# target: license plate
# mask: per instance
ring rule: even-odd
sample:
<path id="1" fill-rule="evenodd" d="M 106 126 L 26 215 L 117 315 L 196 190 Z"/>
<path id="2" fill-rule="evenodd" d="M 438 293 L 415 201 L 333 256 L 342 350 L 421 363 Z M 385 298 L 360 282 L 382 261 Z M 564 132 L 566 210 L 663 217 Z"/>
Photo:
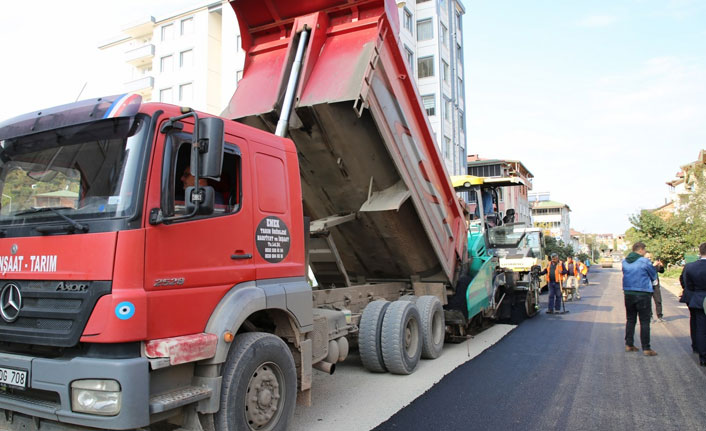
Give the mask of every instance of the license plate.
<path id="1" fill-rule="evenodd" d="M 27 370 L 22 370 L 7 368 L 0 367 L 0 385 L 5 385 L 22 388 L 27 388 Z"/>

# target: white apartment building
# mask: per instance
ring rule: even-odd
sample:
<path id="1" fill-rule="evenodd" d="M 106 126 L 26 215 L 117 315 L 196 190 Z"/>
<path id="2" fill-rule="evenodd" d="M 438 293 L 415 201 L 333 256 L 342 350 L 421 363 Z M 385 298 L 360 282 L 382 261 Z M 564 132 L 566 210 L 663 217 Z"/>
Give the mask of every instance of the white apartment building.
<path id="1" fill-rule="evenodd" d="M 465 13 L 465 9 L 459 0 L 411 0 L 406 2 L 398 1 L 400 24 L 400 47 L 406 55 L 411 76 L 415 77 L 420 95 L 436 137 L 437 144 L 446 163 L 447 172 L 451 175 L 462 175 L 466 173 L 465 89 L 463 77 L 464 61 L 462 35 L 462 17 Z"/>
<path id="2" fill-rule="evenodd" d="M 123 69 L 124 83 L 121 91 L 141 94 L 144 101 L 158 101 L 186 106 L 215 115 L 220 114 L 229 101 L 237 86 L 237 81 L 241 78 L 245 54 L 240 47 L 239 31 L 235 15 L 227 3 L 211 1 L 194 1 L 194 7 L 156 19 L 152 16 L 140 21 L 127 24 L 120 35 L 98 47 L 114 56 L 124 58 Z"/>
<path id="3" fill-rule="evenodd" d="M 186 106 L 218 116 L 230 100 L 242 75 L 245 54 L 241 48 L 239 29 L 235 15 L 227 2 L 195 0 L 193 7 L 162 17 L 152 17 L 126 25 L 119 36 L 98 47 L 114 57 L 124 59 L 121 65 L 125 83 L 119 91 L 140 93 L 145 101 L 158 101 Z M 465 10 L 459 0 L 412 0 L 406 3 L 398 1 L 400 18 L 400 44 L 407 56 L 411 76 L 415 77 L 421 97 L 449 174 L 466 174 L 465 91 L 463 78 L 462 19 Z"/>
<path id="4" fill-rule="evenodd" d="M 561 239 L 566 245 L 571 244 L 570 223 L 570 219 L 569 214 L 571 211 L 568 205 L 558 202 L 546 200 L 548 201 L 535 201 L 532 205 L 532 218 L 534 226 L 544 229 L 545 235 L 551 236 L 557 239 Z"/>

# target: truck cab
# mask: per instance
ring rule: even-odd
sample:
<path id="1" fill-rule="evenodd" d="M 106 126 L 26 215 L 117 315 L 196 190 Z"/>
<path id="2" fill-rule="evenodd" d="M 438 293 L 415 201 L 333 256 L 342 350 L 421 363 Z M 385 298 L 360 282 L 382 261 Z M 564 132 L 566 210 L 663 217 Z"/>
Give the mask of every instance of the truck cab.
<path id="1" fill-rule="evenodd" d="M 205 375 L 210 365 L 225 362 L 230 342 L 245 320 L 250 327 L 265 326 L 295 340 L 312 329 L 312 296 L 305 278 L 304 233 L 296 152 L 291 141 L 239 124 L 171 105 L 142 103 L 138 95 L 120 95 L 70 104 L 14 118 L 0 124 L 0 190 L 2 194 L 0 213 L 0 295 L 3 299 L 0 326 L 0 408 L 13 413 L 14 424 L 31 417 L 104 429 L 128 429 L 146 425 L 178 406 L 174 399 L 204 398 L 221 387 L 215 379 L 196 378 L 196 361 Z M 241 307 L 244 313 L 228 312 Z"/>

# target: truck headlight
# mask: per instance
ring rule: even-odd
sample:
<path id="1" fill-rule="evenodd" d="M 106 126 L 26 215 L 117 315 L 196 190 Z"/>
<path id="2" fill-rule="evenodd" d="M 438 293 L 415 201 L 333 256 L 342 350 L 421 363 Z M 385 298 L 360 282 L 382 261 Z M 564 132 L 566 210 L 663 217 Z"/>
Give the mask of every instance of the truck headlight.
<path id="1" fill-rule="evenodd" d="M 71 383 L 72 412 L 86 413 L 105 416 L 113 416 L 119 414 L 121 407 L 121 388 L 119 383 L 114 380 L 106 380 L 89 379 L 85 380 L 78 380 Z"/>

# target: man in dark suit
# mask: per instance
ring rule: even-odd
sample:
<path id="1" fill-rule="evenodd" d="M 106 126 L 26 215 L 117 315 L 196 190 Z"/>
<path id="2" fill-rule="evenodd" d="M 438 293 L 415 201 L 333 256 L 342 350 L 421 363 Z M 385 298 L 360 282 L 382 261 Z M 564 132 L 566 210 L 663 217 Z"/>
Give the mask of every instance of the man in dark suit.
<path id="1" fill-rule="evenodd" d="M 700 259 L 685 266 L 680 279 L 684 292 L 680 301 L 686 303 L 690 312 L 690 324 L 692 344 L 692 349 L 699 354 L 700 365 L 706 367 L 706 316 L 704 308 L 704 301 L 706 298 L 706 241 L 699 246 Z"/>

